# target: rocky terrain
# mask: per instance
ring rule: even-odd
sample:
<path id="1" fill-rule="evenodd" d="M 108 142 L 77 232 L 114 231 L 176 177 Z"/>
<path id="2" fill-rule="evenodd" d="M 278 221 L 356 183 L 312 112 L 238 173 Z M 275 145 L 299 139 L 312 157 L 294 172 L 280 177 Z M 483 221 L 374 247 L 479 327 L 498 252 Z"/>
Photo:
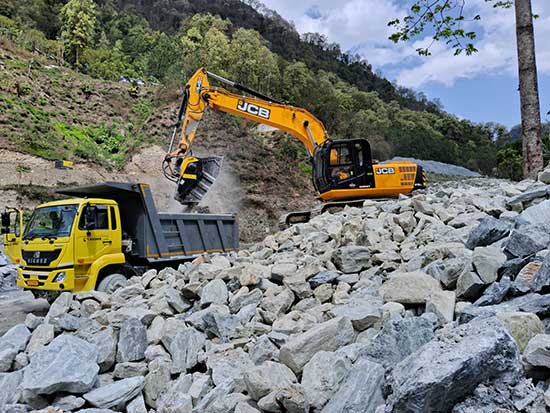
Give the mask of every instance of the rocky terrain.
<path id="1" fill-rule="evenodd" d="M 229 256 L 202 257 L 177 269 L 150 270 L 111 295 L 97 292 L 61 294 L 47 309 L 27 314 L 25 320 L 14 320 L 0 342 L 0 410 L 6 412 L 121 412 L 136 413 L 371 412 L 375 413 L 404 412 L 545 412 L 550 404 L 550 263 L 549 246 L 550 186 L 543 182 L 524 181 L 516 184 L 488 178 L 433 184 L 428 191 L 390 201 L 365 201 L 363 208 L 349 208 L 337 214 L 327 213 L 268 237 L 248 249 Z"/>

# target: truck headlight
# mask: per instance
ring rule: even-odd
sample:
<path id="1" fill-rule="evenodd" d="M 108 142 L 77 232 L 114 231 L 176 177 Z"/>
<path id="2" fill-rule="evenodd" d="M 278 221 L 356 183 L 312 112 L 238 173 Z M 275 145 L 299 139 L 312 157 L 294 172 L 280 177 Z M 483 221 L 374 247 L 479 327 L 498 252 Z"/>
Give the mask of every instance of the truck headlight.
<path id="1" fill-rule="evenodd" d="M 64 281 L 66 277 L 66 272 L 60 272 L 54 277 L 53 282 L 59 283 Z"/>

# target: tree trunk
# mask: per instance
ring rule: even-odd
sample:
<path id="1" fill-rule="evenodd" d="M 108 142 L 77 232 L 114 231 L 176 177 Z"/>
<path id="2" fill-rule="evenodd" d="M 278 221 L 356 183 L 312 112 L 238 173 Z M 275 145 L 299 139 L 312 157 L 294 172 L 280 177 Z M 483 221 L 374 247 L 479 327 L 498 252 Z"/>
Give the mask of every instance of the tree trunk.
<path id="1" fill-rule="evenodd" d="M 521 107 L 523 154 L 524 161 L 523 172 L 525 178 L 536 178 L 537 173 L 543 169 L 543 162 L 541 136 L 542 136 L 540 111 L 536 65 L 532 10 L 531 5 L 531 0 L 515 0 L 516 28 L 518 57 L 520 97 Z"/>

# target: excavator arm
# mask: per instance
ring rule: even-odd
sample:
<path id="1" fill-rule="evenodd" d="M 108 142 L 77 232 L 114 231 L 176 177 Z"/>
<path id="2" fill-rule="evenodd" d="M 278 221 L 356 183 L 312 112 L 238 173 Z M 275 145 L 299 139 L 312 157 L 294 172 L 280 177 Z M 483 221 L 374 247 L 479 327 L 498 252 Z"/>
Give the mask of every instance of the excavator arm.
<path id="1" fill-rule="evenodd" d="M 316 148 L 330 140 L 322 122 L 307 110 L 279 102 L 233 81 L 229 80 L 200 68 L 194 74 L 186 84 L 169 150 L 164 163 L 164 172 L 168 178 L 178 183 L 176 198 L 183 204 L 190 204 L 199 202 L 215 179 L 221 165 L 221 157 L 193 158 L 191 149 L 201 120 L 208 107 L 246 119 L 271 126 L 289 133 L 303 144 L 312 157 Z M 212 86 L 209 79 L 214 79 L 253 96 L 239 95 L 221 87 Z M 180 141 L 176 145 L 175 140 L 177 131 L 181 126 Z"/>

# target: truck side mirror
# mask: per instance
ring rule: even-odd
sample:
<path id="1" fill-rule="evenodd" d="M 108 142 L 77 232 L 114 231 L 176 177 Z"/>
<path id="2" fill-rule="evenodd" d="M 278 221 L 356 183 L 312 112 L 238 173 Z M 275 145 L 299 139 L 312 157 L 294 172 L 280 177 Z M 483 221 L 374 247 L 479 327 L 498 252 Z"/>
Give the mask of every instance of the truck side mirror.
<path id="1" fill-rule="evenodd" d="M 86 208 L 85 212 L 86 220 L 86 230 L 93 230 L 96 228 L 97 224 L 96 220 L 97 214 L 97 207 L 88 205 Z"/>
<path id="2" fill-rule="evenodd" d="M 10 213 L 8 212 L 4 212 L 2 213 L 1 214 L 1 226 L 4 228 L 2 229 L 7 228 L 9 232 L 10 222 Z"/>

